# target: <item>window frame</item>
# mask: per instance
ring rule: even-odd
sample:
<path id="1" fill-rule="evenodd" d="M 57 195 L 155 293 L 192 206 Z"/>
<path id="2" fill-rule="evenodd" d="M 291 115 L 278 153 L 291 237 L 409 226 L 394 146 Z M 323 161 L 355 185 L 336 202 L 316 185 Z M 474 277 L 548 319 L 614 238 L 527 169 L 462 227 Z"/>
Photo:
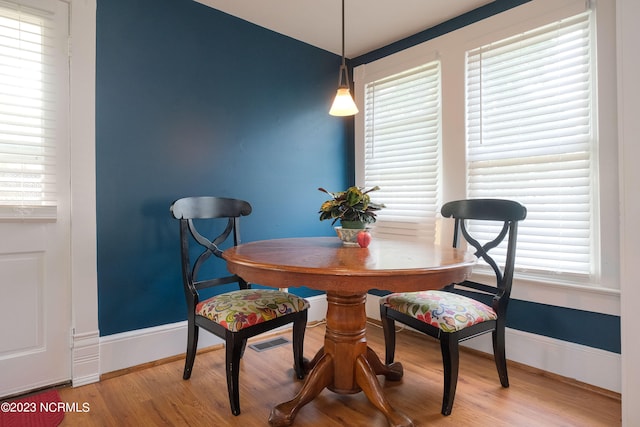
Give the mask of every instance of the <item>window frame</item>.
<path id="1" fill-rule="evenodd" d="M 558 276 L 587 284 L 597 283 L 600 273 L 596 236 L 599 229 L 598 217 L 592 213 L 598 208 L 597 149 L 595 94 L 594 50 L 591 37 L 584 43 L 584 29 L 594 36 L 595 12 L 589 10 L 564 20 L 485 45 L 466 52 L 466 114 L 467 196 L 472 197 L 504 197 L 518 200 L 527 206 L 529 213 L 520 228 L 519 239 L 520 262 L 516 267 L 520 272 L 543 279 Z M 552 116 L 559 130 L 549 127 L 550 121 L 541 121 L 534 116 L 523 127 L 522 132 L 510 134 L 513 128 L 504 126 L 513 114 L 525 117 L 533 108 L 544 113 L 538 117 Z M 538 91 L 541 86 L 551 87 L 556 95 L 565 95 L 570 98 L 544 100 L 538 96 L 525 103 L 522 98 Z M 556 86 L 560 80 L 566 83 L 567 69 L 556 67 L 555 59 L 561 55 L 564 60 L 589 59 L 573 63 L 570 86 Z M 536 65 L 544 71 L 535 76 L 545 80 L 533 81 L 519 77 Z M 552 200 L 558 201 L 552 221 L 546 218 L 543 207 Z M 558 180 L 558 185 L 545 185 L 545 196 L 535 192 L 541 179 Z M 524 64 L 512 54 L 523 50 L 536 64 Z M 568 99 L 572 102 L 567 117 L 554 113 L 561 102 L 563 112 Z M 571 58 L 555 44 L 545 44 L 554 39 L 564 47 L 572 47 Z M 513 180 L 494 184 L 495 177 L 508 173 Z M 561 175 L 583 185 L 572 186 L 559 182 Z M 572 237 L 579 245 L 575 251 L 568 250 Z M 554 256 L 541 258 L 542 245 Z M 521 193 L 518 183 L 534 191 Z M 566 218 L 567 228 L 559 229 L 561 218 Z M 514 97 L 506 87 L 518 91 L 522 96 Z M 524 167 L 533 174 L 534 180 L 521 171 Z M 495 57 L 508 58 L 508 62 L 496 61 Z M 570 129 L 569 141 L 562 135 Z M 487 87 L 485 97 L 482 88 L 484 83 Z M 587 209 L 575 210 L 576 204 Z M 504 66 L 509 66 L 509 73 L 504 72 Z M 543 234 L 535 235 L 534 230 L 540 230 Z M 481 107 L 485 102 L 488 106 L 486 110 Z M 483 52 L 487 63 L 483 65 Z M 524 122 L 518 118 L 518 126 Z M 537 239 L 539 244 L 529 243 Z M 530 151 L 522 152 L 524 146 Z"/>
<path id="2" fill-rule="evenodd" d="M 36 0 L 9 0 L 3 3 L 8 10 L 21 12 L 29 22 L 41 21 L 43 54 L 48 59 L 42 63 L 43 69 L 42 73 L 43 91 L 49 94 L 43 97 L 42 132 L 42 149 L 49 152 L 42 155 L 45 159 L 42 163 L 44 167 L 42 174 L 52 177 L 47 179 L 42 192 L 44 196 L 38 200 L 12 203 L 6 200 L 0 202 L 0 221 L 56 221 L 60 214 L 59 210 L 66 210 L 62 205 L 67 198 L 69 178 L 69 161 L 67 152 L 69 145 L 69 104 L 70 100 L 69 41 L 68 24 L 65 25 L 66 15 L 44 7 Z"/>
<path id="3" fill-rule="evenodd" d="M 406 76 L 406 72 L 413 72 L 417 74 L 425 72 L 431 77 L 435 77 L 433 86 L 429 86 L 431 98 L 426 99 L 427 105 L 434 104 L 436 108 L 424 106 L 426 110 L 430 112 L 431 120 L 427 117 L 414 115 L 409 118 L 412 122 L 410 126 L 418 122 L 421 126 L 421 132 L 428 132 L 429 136 L 428 153 L 420 153 L 413 159 L 425 167 L 424 174 L 431 180 L 435 181 L 435 185 L 426 185 L 414 196 L 426 199 L 435 199 L 438 206 L 442 202 L 441 198 L 442 144 L 441 130 L 442 120 L 440 112 L 441 108 L 441 75 L 440 62 L 436 59 L 417 66 L 409 68 L 400 73 L 394 73 L 365 82 L 364 89 L 369 91 L 369 85 L 379 83 L 384 80 L 396 78 L 401 82 Z M 362 186 L 366 187 L 381 186 L 381 190 L 376 197 L 381 197 L 387 205 L 387 209 L 380 211 L 376 227 L 372 232 L 374 236 L 389 237 L 397 237 L 414 240 L 433 238 L 433 228 L 437 218 L 437 208 L 430 210 L 420 217 L 407 214 L 405 203 L 400 205 L 397 219 L 390 219 L 385 213 L 393 208 L 393 200 L 384 199 L 385 182 L 367 182 L 366 160 L 362 159 Z M 367 159 L 376 138 L 368 133 L 372 130 L 366 123 L 363 127 L 364 136 L 361 151 L 357 154 Z M 393 143 L 408 144 L 415 144 L 415 136 L 410 136 L 406 138 L 399 138 Z M 373 117 L 362 115 L 367 123 L 374 123 Z M 400 117 L 395 117 L 392 122 L 395 126 Z M 411 176 L 413 183 L 416 176 Z M 363 109 L 368 109 L 368 103 Z M 365 93 L 364 98 L 369 102 Z M 423 206 L 429 205 L 422 203 Z"/>
<path id="4" fill-rule="evenodd" d="M 594 50 L 597 120 L 597 138 L 600 144 L 594 155 L 598 160 L 596 169 L 601 197 L 595 214 L 602 225 L 595 238 L 595 246 L 601 254 L 600 274 L 590 283 L 582 283 L 570 277 L 543 278 L 517 273 L 513 297 L 534 301 L 613 314 L 619 313 L 619 260 L 617 157 L 615 54 L 615 8 L 610 2 L 599 2 L 590 6 L 596 11 Z M 465 52 L 496 40 L 504 39 L 585 11 L 585 2 L 581 0 L 533 0 L 528 3 L 369 63 L 354 67 L 356 102 L 363 106 L 363 83 L 385 73 L 390 74 L 436 57 L 442 61 L 443 130 L 443 200 L 452 200 L 466 197 L 466 174 L 458 172 L 466 170 L 465 109 Z M 360 154 L 363 142 L 363 122 L 360 114 L 355 117 L 355 162 L 356 184 L 362 183 L 363 159 Z M 440 221 L 436 238 L 438 242 L 449 245 L 450 227 L 446 221 Z M 580 294 L 581 302 L 566 297 L 575 293 Z"/>

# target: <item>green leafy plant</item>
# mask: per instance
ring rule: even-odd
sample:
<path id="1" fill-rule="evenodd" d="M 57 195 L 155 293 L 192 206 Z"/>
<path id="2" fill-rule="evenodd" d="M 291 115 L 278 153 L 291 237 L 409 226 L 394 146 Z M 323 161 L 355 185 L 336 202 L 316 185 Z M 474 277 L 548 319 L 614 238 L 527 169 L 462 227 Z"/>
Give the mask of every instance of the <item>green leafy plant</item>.
<path id="1" fill-rule="evenodd" d="M 332 219 L 332 226 L 337 220 L 359 222 L 366 224 L 375 223 L 377 219 L 375 212 L 385 207 L 384 204 L 371 202 L 369 193 L 381 189 L 377 186 L 373 187 L 367 190 L 360 187 L 352 186 L 345 191 L 337 192 L 330 192 L 323 188 L 318 189 L 332 197 L 322 204 L 319 212 L 320 216 L 320 221 Z"/>

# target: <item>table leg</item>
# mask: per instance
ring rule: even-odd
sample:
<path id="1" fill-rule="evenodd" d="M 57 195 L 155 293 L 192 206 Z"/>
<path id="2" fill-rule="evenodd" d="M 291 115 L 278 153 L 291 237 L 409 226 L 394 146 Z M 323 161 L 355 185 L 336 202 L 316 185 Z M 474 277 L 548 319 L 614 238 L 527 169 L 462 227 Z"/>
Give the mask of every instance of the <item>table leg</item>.
<path id="1" fill-rule="evenodd" d="M 371 366 L 373 370 L 376 375 L 384 375 L 387 380 L 398 381 L 402 378 L 403 374 L 403 365 L 399 362 L 394 362 L 388 365 L 383 364 L 377 354 L 372 349 L 368 347 L 367 350 L 366 358 L 368 362 Z"/>
<path id="2" fill-rule="evenodd" d="M 379 409 L 385 415 L 391 427 L 414 427 L 413 422 L 405 415 L 393 409 L 384 396 L 382 388 L 377 379 L 376 374 L 365 356 L 360 356 L 356 361 L 356 380 L 371 403 Z"/>
<path id="3" fill-rule="evenodd" d="M 323 347 L 318 350 L 318 351 L 314 357 L 311 361 L 309 361 L 305 359 L 304 362 L 304 368 L 305 374 L 308 374 L 317 364 L 324 354 L 324 347 Z"/>
<path id="4" fill-rule="evenodd" d="M 269 419 L 269 424 L 274 427 L 283 427 L 291 425 L 299 409 L 312 400 L 326 387 L 330 385 L 333 379 L 333 360 L 331 355 L 327 354 L 323 354 L 320 358 L 307 378 L 298 394 L 290 401 L 277 405 L 271 412 Z"/>
<path id="5" fill-rule="evenodd" d="M 384 365 L 374 351 L 367 346 L 366 335 L 366 293 L 352 295 L 328 292 L 327 324 L 324 345 L 311 362 L 305 363 L 305 369 L 311 370 L 298 394 L 292 400 L 278 405 L 272 410 L 269 420 L 270 425 L 274 427 L 291 426 L 299 409 L 311 401 L 325 388 L 339 394 L 351 394 L 363 391 L 372 404 L 383 413 L 392 427 L 409 427 L 414 425 L 409 418 L 392 408 L 384 396 L 382 388 L 375 375 L 383 375 L 390 380 L 399 380 L 403 374 L 403 369 L 400 363 Z"/>

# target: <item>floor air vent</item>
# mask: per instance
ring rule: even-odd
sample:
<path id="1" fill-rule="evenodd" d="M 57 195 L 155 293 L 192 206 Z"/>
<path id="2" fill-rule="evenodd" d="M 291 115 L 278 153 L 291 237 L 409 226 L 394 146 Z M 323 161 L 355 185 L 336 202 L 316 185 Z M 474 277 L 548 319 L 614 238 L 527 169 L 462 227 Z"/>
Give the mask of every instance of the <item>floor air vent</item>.
<path id="1" fill-rule="evenodd" d="M 268 340 L 249 345 L 249 347 L 258 352 L 264 351 L 273 348 L 288 344 L 290 342 L 288 339 L 279 337 Z"/>

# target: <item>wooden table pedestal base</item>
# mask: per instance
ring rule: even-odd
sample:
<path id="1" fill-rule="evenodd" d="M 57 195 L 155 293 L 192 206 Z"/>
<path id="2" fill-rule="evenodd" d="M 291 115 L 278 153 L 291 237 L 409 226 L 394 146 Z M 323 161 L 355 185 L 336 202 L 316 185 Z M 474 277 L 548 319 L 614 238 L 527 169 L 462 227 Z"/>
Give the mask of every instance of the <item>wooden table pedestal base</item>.
<path id="1" fill-rule="evenodd" d="M 313 399 L 325 388 L 339 394 L 351 394 L 363 391 L 371 403 L 383 413 L 392 427 L 406 427 L 413 426 L 412 421 L 405 415 L 393 409 L 383 394 L 383 390 L 376 376 L 383 375 L 389 380 L 400 380 L 404 372 L 401 363 L 384 365 L 374 351 L 367 346 L 366 335 L 366 293 L 350 294 L 342 294 L 338 292 L 327 292 L 328 311 L 324 346 L 309 364 L 309 373 L 301 389 L 292 400 L 278 405 L 272 410 L 269 420 L 270 425 L 276 427 L 290 426 L 299 410 Z"/>

